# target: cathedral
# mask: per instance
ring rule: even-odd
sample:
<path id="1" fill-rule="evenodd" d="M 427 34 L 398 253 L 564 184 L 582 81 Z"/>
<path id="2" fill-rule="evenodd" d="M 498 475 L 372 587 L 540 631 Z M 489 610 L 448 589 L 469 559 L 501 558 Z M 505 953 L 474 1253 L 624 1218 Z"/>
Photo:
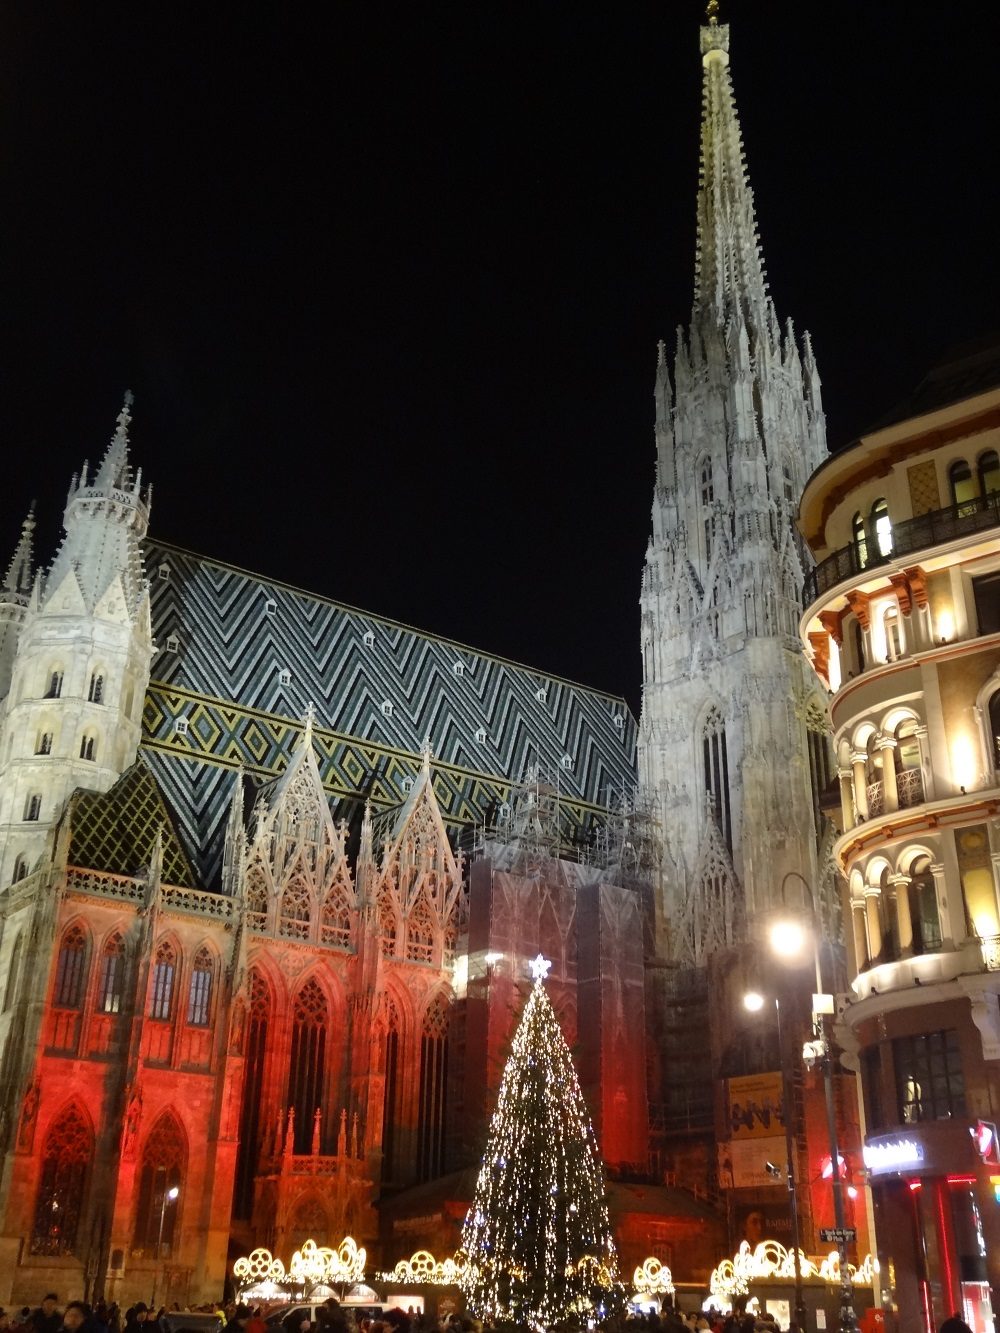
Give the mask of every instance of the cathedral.
<path id="1" fill-rule="evenodd" d="M 670 360 L 661 342 L 655 381 L 656 470 L 651 534 L 641 586 L 642 715 L 637 723 L 624 700 L 171 546 L 155 530 L 128 396 L 102 460 L 71 479 L 59 548 L 37 565 L 29 514 L 0 591 L 0 1301 L 25 1303 L 45 1291 L 191 1302 L 219 1296 L 235 1255 L 261 1243 L 285 1257 L 308 1237 L 335 1244 L 351 1233 L 388 1267 L 421 1245 L 453 1249 L 527 974 L 524 962 L 540 950 L 553 961 L 550 995 L 573 1050 L 612 1183 L 611 1205 L 625 1267 L 651 1253 L 701 1282 L 735 1238 L 737 1203 L 779 1211 L 783 1185 L 723 1178 L 714 1147 L 730 1137 L 714 1108 L 716 1080 L 777 1067 L 766 1041 L 757 1051 L 720 1011 L 718 976 L 745 971 L 757 925 L 791 872 L 812 884 L 829 931 L 839 930 L 823 798 L 830 781 L 825 698 L 797 637 L 807 553 L 793 525 L 803 484 L 827 454 L 819 377 L 810 341 L 780 323 L 766 283 L 729 69 L 729 31 L 712 12 L 700 32 L 704 87 L 694 306 Z M 808 1113 L 800 1152 L 814 1155 Z"/>

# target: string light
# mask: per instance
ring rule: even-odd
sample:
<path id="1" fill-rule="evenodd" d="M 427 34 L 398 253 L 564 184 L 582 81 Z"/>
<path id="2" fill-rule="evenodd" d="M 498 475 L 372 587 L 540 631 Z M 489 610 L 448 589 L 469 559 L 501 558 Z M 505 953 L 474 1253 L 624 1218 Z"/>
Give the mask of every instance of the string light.
<path id="1" fill-rule="evenodd" d="M 466 1268 L 465 1256 L 460 1249 L 454 1256 L 438 1262 L 432 1253 L 426 1250 L 418 1250 L 408 1259 L 400 1260 L 392 1271 L 378 1274 L 381 1280 L 397 1285 L 437 1285 L 458 1286 Z"/>
<path id="2" fill-rule="evenodd" d="M 504 1073 L 472 1204 L 464 1222 L 462 1250 L 467 1261 L 459 1282 L 473 1313 L 480 1317 L 548 1328 L 572 1318 L 602 1317 L 622 1307 L 623 1296 L 607 1207 L 601 1159 L 569 1051 L 543 984 L 550 965 L 541 955 L 531 963 L 534 984 L 520 1022 Z"/>
<path id="3" fill-rule="evenodd" d="M 301 1249 L 294 1252 L 288 1268 L 266 1248 L 258 1247 L 249 1255 L 238 1258 L 233 1265 L 233 1272 L 241 1290 L 256 1289 L 263 1284 L 274 1285 L 285 1284 L 309 1288 L 318 1285 L 349 1285 L 363 1280 L 367 1255 L 364 1247 L 359 1247 L 351 1236 L 347 1236 L 337 1249 L 317 1246 L 313 1239 L 306 1240 Z"/>
<path id="4" fill-rule="evenodd" d="M 725 1259 L 712 1273 L 709 1285 L 712 1297 L 730 1304 L 734 1298 L 748 1294 L 750 1281 L 756 1279 L 794 1279 L 794 1253 L 775 1241 L 764 1241 L 752 1251 L 748 1242 L 744 1241 L 734 1259 Z M 814 1278 L 832 1284 L 840 1284 L 840 1266 L 838 1253 L 833 1251 L 817 1265 L 800 1250 L 799 1257 L 802 1278 Z M 849 1279 L 853 1285 L 872 1286 L 874 1274 L 879 1270 L 877 1260 L 869 1253 L 858 1267 L 847 1264 Z"/>

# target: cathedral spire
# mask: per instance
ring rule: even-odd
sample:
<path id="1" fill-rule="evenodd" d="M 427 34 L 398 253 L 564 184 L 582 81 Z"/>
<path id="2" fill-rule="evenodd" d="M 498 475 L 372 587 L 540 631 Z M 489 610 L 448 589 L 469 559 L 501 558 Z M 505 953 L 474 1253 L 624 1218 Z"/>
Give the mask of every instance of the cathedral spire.
<path id="1" fill-rule="evenodd" d="M 35 526 L 34 503 L 33 502 L 23 523 L 20 537 L 4 580 L 4 587 L 6 591 L 17 596 L 26 596 L 30 593 L 33 579 L 33 535 Z"/>
<path id="2" fill-rule="evenodd" d="M 763 264 L 758 238 L 752 190 L 749 183 L 729 67 L 729 25 L 718 23 L 718 3 L 709 3 L 706 23 L 701 27 L 701 49 L 703 68 L 703 108 L 698 203 L 696 272 L 693 323 L 701 316 L 721 328 L 732 305 L 741 305 L 749 323 L 756 332 L 764 330 L 768 302 Z"/>
<path id="3" fill-rule="evenodd" d="M 116 429 L 95 479 L 94 486 L 101 489 L 112 487 L 127 489 L 130 481 L 128 455 L 128 428 L 131 422 L 131 408 L 134 400 L 131 390 L 126 390 L 123 405 L 116 421 Z"/>

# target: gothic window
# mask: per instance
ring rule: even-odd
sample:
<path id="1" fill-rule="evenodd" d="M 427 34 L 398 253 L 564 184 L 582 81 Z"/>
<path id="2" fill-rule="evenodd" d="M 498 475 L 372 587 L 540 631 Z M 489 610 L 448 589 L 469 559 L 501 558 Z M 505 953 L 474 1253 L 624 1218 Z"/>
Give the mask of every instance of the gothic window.
<path id="1" fill-rule="evenodd" d="M 887 504 L 884 498 L 879 498 L 874 502 L 871 512 L 872 527 L 879 556 L 887 557 L 891 554 L 893 547 L 892 527 Z"/>
<path id="2" fill-rule="evenodd" d="M 38 755 L 50 755 L 52 750 L 53 736 L 53 732 L 43 732 L 38 735 L 36 743 L 35 753 Z"/>
<path id="3" fill-rule="evenodd" d="M 385 995 L 384 1072 L 382 1154 L 382 1180 L 392 1181 L 395 1165 L 395 1138 L 398 1101 L 398 1068 L 400 1037 L 400 1025 L 398 1012 L 391 998 Z"/>
<path id="4" fill-rule="evenodd" d="M 714 499 L 714 487 L 712 465 L 711 458 L 706 458 L 701 462 L 700 473 L 700 495 L 702 511 L 702 521 L 706 564 L 711 560 L 711 543 L 712 523 L 711 506 Z"/>
<path id="5" fill-rule="evenodd" d="M 55 1006 L 68 1009 L 79 1009 L 82 1004 L 86 980 L 87 956 L 87 937 L 80 925 L 74 925 L 67 930 L 62 939 L 57 962 L 53 1002 Z"/>
<path id="6" fill-rule="evenodd" d="M 708 793 L 717 824 L 728 849 L 732 850 L 731 808 L 725 724 L 718 709 L 713 707 L 706 720 L 703 730 L 703 773 L 705 789 Z"/>
<path id="7" fill-rule="evenodd" d="M 322 943 L 346 950 L 351 947 L 351 907 L 347 887 L 339 876 L 328 892 L 322 911 L 320 927 Z"/>
<path id="8" fill-rule="evenodd" d="M 150 1018 L 168 1022 L 171 1018 L 176 969 L 176 953 L 170 941 L 163 941 L 157 948 L 153 971 L 153 982 L 150 1009 Z"/>
<path id="9" fill-rule="evenodd" d="M 260 1158 L 264 1072 L 271 1001 L 271 994 L 265 979 L 255 968 L 249 974 L 249 1009 L 244 1051 L 245 1057 L 234 1202 L 234 1210 L 237 1218 L 250 1219 L 254 1198 L 254 1182 Z"/>
<path id="10" fill-rule="evenodd" d="M 948 472 L 948 477 L 953 505 L 957 506 L 968 505 L 971 501 L 973 509 L 977 494 L 977 480 L 973 478 L 971 469 L 967 461 L 962 458 L 952 463 Z"/>
<path id="11" fill-rule="evenodd" d="M 73 1105 L 55 1120 L 46 1137 L 42 1157 L 42 1165 L 29 1250 L 34 1255 L 59 1256 L 71 1254 L 75 1250 L 93 1151 L 92 1134 L 81 1114 Z"/>
<path id="12" fill-rule="evenodd" d="M 868 563 L 868 556 L 866 526 L 863 515 L 859 512 L 854 515 L 852 522 L 852 541 L 858 569 L 864 569 Z"/>
<path id="13" fill-rule="evenodd" d="M 84 735 L 81 740 L 80 753 L 80 759 L 88 761 L 95 761 L 96 743 L 95 738 L 91 735 Z"/>
<path id="14" fill-rule="evenodd" d="M 832 750 L 825 724 L 825 718 L 810 709 L 806 721 L 810 775 L 817 843 L 821 842 L 826 821 L 822 808 L 824 795 L 831 787 L 835 780 Z"/>
<path id="15" fill-rule="evenodd" d="M 428 962 L 432 961 L 434 945 L 434 919 L 425 895 L 422 892 L 411 910 L 407 924 L 406 949 L 406 956 L 409 961 Z"/>
<path id="16" fill-rule="evenodd" d="M 20 970 L 20 963 L 22 951 L 22 936 L 18 935 L 12 950 L 4 996 L 3 1012 L 10 1011 L 15 1001 Z"/>
<path id="17" fill-rule="evenodd" d="M 902 655 L 902 642 L 898 606 L 892 605 L 886 609 L 883 620 L 886 645 L 887 661 L 898 661 Z"/>
<path id="18" fill-rule="evenodd" d="M 62 669 L 55 668 L 51 671 L 48 679 L 48 683 L 44 697 L 51 699 L 59 698 L 61 695 L 64 677 Z"/>
<path id="19" fill-rule="evenodd" d="M 25 878 L 29 872 L 29 863 L 27 857 L 22 854 L 17 857 L 14 864 L 12 876 L 12 883 L 16 883 Z"/>
<path id="20" fill-rule="evenodd" d="M 172 1253 L 179 1209 L 179 1200 L 186 1164 L 186 1147 L 183 1131 L 172 1113 L 166 1111 L 156 1122 L 146 1142 L 139 1174 L 138 1201 L 133 1244 L 151 1258 L 169 1257 Z"/>
<path id="21" fill-rule="evenodd" d="M 383 957 L 390 958 L 395 957 L 398 924 L 389 888 L 384 888 L 379 895 L 378 909 L 379 913 L 379 928 L 380 950 Z"/>
<path id="22" fill-rule="evenodd" d="M 246 899 L 249 925 L 253 928 L 263 930 L 266 926 L 268 906 L 268 886 L 264 875 L 259 867 L 252 867 L 247 876 Z"/>
<path id="23" fill-rule="evenodd" d="M 126 959 L 125 945 L 121 936 L 116 933 L 109 938 L 104 948 L 101 961 L 101 971 L 97 1003 L 98 1012 L 110 1014 L 120 1013 L 123 994 Z"/>
<path id="24" fill-rule="evenodd" d="M 315 980 L 311 978 L 296 995 L 293 1010 L 293 1026 L 287 1102 L 295 1114 L 295 1152 L 301 1154 L 310 1152 L 314 1116 L 317 1108 L 322 1110 L 324 1104 L 325 1062 L 329 1016 L 326 998 Z"/>
<path id="25" fill-rule="evenodd" d="M 213 958 L 208 948 L 203 946 L 195 956 L 190 983 L 187 1012 L 187 1023 L 192 1026 L 208 1027 L 211 1011 L 211 997 L 213 974 Z"/>
<path id="26" fill-rule="evenodd" d="M 980 493 L 985 498 L 1000 491 L 1000 457 L 996 451 L 990 450 L 981 455 L 977 464 L 977 469 Z"/>
<path id="27" fill-rule="evenodd" d="M 445 1117 L 447 1074 L 447 1037 L 449 1012 L 446 1000 L 440 994 L 428 1007 L 422 1027 L 418 1122 L 417 1167 L 419 1180 L 426 1180 L 442 1174 L 444 1166 Z"/>
<path id="28" fill-rule="evenodd" d="M 310 911 L 310 897 L 308 885 L 301 876 L 296 875 L 288 882 L 281 896 L 279 919 L 279 933 L 284 937 L 296 939 L 307 939 L 309 935 Z"/>
<path id="29" fill-rule="evenodd" d="M 26 798 L 24 810 L 24 820 L 27 822 L 36 822 L 40 820 L 41 810 L 41 795 L 38 793 L 30 793 Z"/>
<path id="30" fill-rule="evenodd" d="M 88 701 L 99 705 L 104 702 L 104 688 L 105 684 L 103 674 L 95 672 L 91 675 L 88 690 Z"/>
<path id="31" fill-rule="evenodd" d="M 786 504 L 791 507 L 793 503 L 794 493 L 794 486 L 792 473 L 790 465 L 786 463 L 782 465 L 782 483 L 783 497 Z"/>

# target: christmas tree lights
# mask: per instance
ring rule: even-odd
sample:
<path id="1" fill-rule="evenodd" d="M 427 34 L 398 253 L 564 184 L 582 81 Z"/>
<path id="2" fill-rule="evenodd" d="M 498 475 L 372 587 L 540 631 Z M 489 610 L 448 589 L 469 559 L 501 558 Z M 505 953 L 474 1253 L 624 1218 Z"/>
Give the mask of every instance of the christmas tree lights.
<path id="1" fill-rule="evenodd" d="M 621 1292 L 606 1200 L 601 1159 L 568 1048 L 543 985 L 550 964 L 539 956 L 531 965 L 534 984 L 520 1021 L 505 1070 L 472 1205 L 463 1226 L 463 1248 L 467 1262 L 460 1284 L 472 1311 L 480 1317 L 534 1327 L 601 1317 L 620 1305 Z"/>

